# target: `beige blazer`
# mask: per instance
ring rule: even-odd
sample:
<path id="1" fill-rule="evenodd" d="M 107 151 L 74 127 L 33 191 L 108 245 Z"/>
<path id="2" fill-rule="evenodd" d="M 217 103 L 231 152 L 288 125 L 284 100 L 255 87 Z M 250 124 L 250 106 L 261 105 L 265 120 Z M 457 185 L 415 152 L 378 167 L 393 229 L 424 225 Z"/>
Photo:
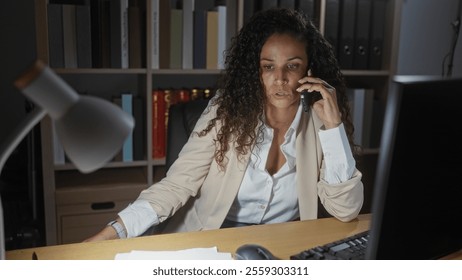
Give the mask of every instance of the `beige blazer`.
<path id="1" fill-rule="evenodd" d="M 210 133 L 203 137 L 192 134 L 180 153 L 178 158 L 170 168 L 165 178 L 142 192 L 139 198 L 147 200 L 151 205 L 158 215 L 161 222 L 171 217 L 164 232 L 195 231 L 220 228 L 238 192 L 250 155 L 243 156 L 240 161 L 234 150 L 234 142 L 231 143 L 229 151 L 226 155 L 228 162 L 226 170 L 220 170 L 214 159 L 215 145 L 214 141 L 218 128 L 214 128 Z M 331 185 L 322 180 L 324 168 L 323 156 L 318 135 L 322 123 L 311 109 L 309 117 L 303 115 L 297 131 L 296 144 L 296 164 L 297 172 L 296 177 L 299 202 L 300 220 L 316 219 L 318 215 L 318 197 L 327 212 L 342 221 L 350 221 L 358 215 L 363 203 L 363 185 L 361 181 L 362 175 L 357 169 L 350 180 L 339 184 Z M 210 110 L 206 110 L 197 123 L 194 131 L 201 131 L 216 114 L 216 108 L 209 106 Z"/>

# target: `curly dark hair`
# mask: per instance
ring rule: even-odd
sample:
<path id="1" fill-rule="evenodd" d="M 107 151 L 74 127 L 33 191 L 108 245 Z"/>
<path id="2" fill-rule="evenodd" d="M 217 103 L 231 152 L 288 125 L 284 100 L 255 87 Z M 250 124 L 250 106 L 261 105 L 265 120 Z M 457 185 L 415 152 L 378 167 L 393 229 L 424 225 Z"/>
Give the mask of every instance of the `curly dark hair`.
<path id="1" fill-rule="evenodd" d="M 206 135 L 218 123 L 222 124 L 215 140 L 216 147 L 215 160 L 223 169 L 226 165 L 227 160 L 225 155 L 229 148 L 230 141 L 236 141 L 235 150 L 239 157 L 249 152 L 254 144 L 259 143 L 257 126 L 263 118 L 266 98 L 260 76 L 260 53 L 265 42 L 272 34 L 288 34 L 305 43 L 308 60 L 313 76 L 321 78 L 337 89 L 337 100 L 344 125 L 352 147 L 353 147 L 353 129 L 345 89 L 345 82 L 332 48 L 309 19 L 302 13 L 294 10 L 281 8 L 274 8 L 258 12 L 254 14 L 236 36 L 232 38 L 230 47 L 226 53 L 224 74 L 220 77 L 218 89 L 222 92 L 215 97 L 214 102 L 217 106 L 217 115 L 199 135 Z"/>

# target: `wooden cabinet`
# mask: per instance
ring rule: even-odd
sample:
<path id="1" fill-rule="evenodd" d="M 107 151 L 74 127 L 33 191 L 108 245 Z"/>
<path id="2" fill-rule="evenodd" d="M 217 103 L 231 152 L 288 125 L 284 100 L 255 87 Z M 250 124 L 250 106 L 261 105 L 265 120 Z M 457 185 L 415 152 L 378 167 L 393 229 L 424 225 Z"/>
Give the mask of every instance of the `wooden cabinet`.
<path id="1" fill-rule="evenodd" d="M 111 100 L 114 94 L 126 90 L 134 91 L 142 101 L 144 112 L 143 128 L 144 140 L 142 145 L 143 157 L 129 162 L 119 161 L 111 161 L 103 168 L 91 174 L 82 174 L 70 163 L 54 164 L 52 123 L 48 117 L 41 122 L 41 128 L 43 163 L 43 175 L 46 239 L 47 245 L 79 241 L 101 228 L 121 209 L 138 196 L 140 190 L 159 180 L 165 173 L 164 167 L 165 159 L 152 159 L 152 90 L 156 88 L 214 87 L 220 70 L 194 69 L 152 69 L 152 37 L 155 32 L 152 25 L 154 0 L 140 0 L 143 32 L 141 42 L 145 52 L 140 68 L 55 68 L 54 70 L 81 94 L 88 94 Z M 378 99 L 385 104 L 388 83 L 396 68 L 396 62 L 401 4 L 401 0 L 389 0 L 386 16 L 385 39 L 382 68 L 378 70 L 344 70 L 349 87 L 372 87 Z M 47 8 L 50 1 L 44 0 L 35 0 L 36 17 L 37 57 L 49 64 L 50 58 L 50 50 L 48 33 Z M 227 16 L 229 24 L 227 29 L 232 35 L 243 25 L 245 0 L 226 0 L 228 11 Z M 319 27 L 322 32 L 325 26 L 326 0 L 318 0 L 316 5 L 320 20 Z M 377 155 L 377 149 L 366 152 Z"/>
<path id="2" fill-rule="evenodd" d="M 55 193 L 56 204 L 57 236 L 60 243 L 71 243 L 80 242 L 99 231 L 110 221 L 116 217 L 118 212 L 125 208 L 129 203 L 136 199 L 138 195 L 145 187 L 146 181 L 138 181 L 144 176 L 136 174 L 140 170 L 129 168 L 120 173 L 117 169 L 110 170 L 103 176 L 98 175 L 94 178 L 83 178 L 86 176 L 95 176 L 91 174 L 87 175 L 71 174 L 66 175 L 66 184 L 60 184 Z M 110 176 L 111 180 L 105 179 Z M 88 184 L 91 180 L 92 184 Z"/>

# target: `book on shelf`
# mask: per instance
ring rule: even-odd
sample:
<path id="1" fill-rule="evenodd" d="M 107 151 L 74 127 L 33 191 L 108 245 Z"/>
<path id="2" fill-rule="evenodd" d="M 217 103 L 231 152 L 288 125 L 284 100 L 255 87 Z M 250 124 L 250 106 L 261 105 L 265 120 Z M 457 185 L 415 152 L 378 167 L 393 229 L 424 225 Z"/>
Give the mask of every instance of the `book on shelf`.
<path id="1" fill-rule="evenodd" d="M 370 35 L 369 56 L 369 63 L 368 68 L 374 70 L 378 70 L 382 68 L 382 58 L 384 37 L 386 18 L 386 14 L 387 4 L 388 0 L 372 0 L 371 20 L 370 27 L 371 31 Z"/>
<path id="2" fill-rule="evenodd" d="M 352 69 L 353 65 L 354 42 L 355 30 L 356 6 L 356 0 L 345 0 L 340 2 L 340 17 L 338 48 L 338 60 L 340 65 L 342 69 Z"/>
<path id="3" fill-rule="evenodd" d="M 296 8 L 296 4 L 295 2 L 297 1 L 293 0 L 279 0 L 278 7 L 283 8 L 294 9 Z"/>
<path id="4" fill-rule="evenodd" d="M 52 68 L 64 68 L 64 50 L 63 27 L 63 10 L 61 4 L 48 4 L 47 7 L 48 34 L 49 54 L 49 63 Z"/>
<path id="5" fill-rule="evenodd" d="M 240 13 L 239 11 L 242 7 L 239 1 L 230 0 L 226 0 L 226 34 L 226 41 L 225 46 L 226 50 L 231 45 L 231 41 L 233 37 L 235 37 L 237 31 L 239 26 L 238 22 L 242 22 L 242 17 L 237 15 L 241 14 Z"/>
<path id="6" fill-rule="evenodd" d="M 372 125 L 373 112 L 374 102 L 374 93 L 373 89 L 359 88 L 350 88 L 346 91 L 349 102 L 353 125 L 354 125 L 354 135 L 355 143 L 365 148 L 370 148 L 371 133 Z"/>
<path id="7" fill-rule="evenodd" d="M 71 4 L 62 4 L 63 12 L 63 34 L 64 56 L 64 68 L 77 68 L 78 66 L 77 60 L 76 23 L 75 14 L 76 6 Z"/>
<path id="8" fill-rule="evenodd" d="M 193 50 L 193 69 L 206 69 L 206 58 L 207 36 L 207 10 L 199 10 L 195 9 L 193 14 L 194 16 L 194 27 Z"/>
<path id="9" fill-rule="evenodd" d="M 103 4 L 103 0 L 99 1 L 90 1 L 91 25 L 91 37 L 92 67 L 97 68 L 103 68 L 102 61 L 102 39 L 103 41 L 102 32 L 102 22 Z"/>
<path id="10" fill-rule="evenodd" d="M 135 2 L 130 4 L 127 11 L 128 13 L 128 45 L 129 57 L 128 55 L 129 68 L 142 68 L 142 56 L 143 52 L 142 43 L 142 33 L 143 29 L 142 20 L 142 12 L 140 7 L 137 1 L 133 1 Z"/>
<path id="11" fill-rule="evenodd" d="M 192 88 L 190 91 L 190 100 L 205 99 L 210 99 L 214 94 L 213 90 L 210 88 Z"/>
<path id="12" fill-rule="evenodd" d="M 166 152 L 166 133 L 165 135 L 166 127 L 166 121 L 165 116 L 166 108 L 165 91 L 160 89 L 154 89 L 152 92 L 152 155 L 152 159 L 160 159 L 165 158 Z"/>
<path id="13" fill-rule="evenodd" d="M 263 0 L 259 1 L 259 10 L 261 10 L 263 11 L 271 8 L 278 7 L 278 0 Z"/>
<path id="14" fill-rule="evenodd" d="M 302 0 L 298 1 L 297 9 L 307 15 L 313 22 L 313 23 L 318 24 L 317 13 L 316 11 L 315 0 Z M 328 20 L 327 14 L 326 16 L 326 20 Z M 327 13 L 327 9 L 326 7 L 326 11 Z M 328 1 L 329 0 L 325 1 L 328 2 Z M 327 7 L 327 2 L 326 5 Z"/>
<path id="15" fill-rule="evenodd" d="M 141 98 L 133 95 L 133 93 L 126 91 L 128 92 L 122 92 L 119 94 L 112 97 L 112 102 L 118 106 L 124 111 L 129 114 L 133 116 L 135 120 L 135 127 L 131 134 L 127 138 L 124 142 L 122 147 L 120 151 L 114 157 L 113 161 L 127 162 L 131 162 L 134 160 L 141 160 L 145 157 L 143 155 L 144 147 L 143 142 L 146 140 L 140 139 L 143 135 L 144 126 L 143 125 L 144 121 L 142 115 L 144 111 L 142 105 L 141 106 L 142 102 Z M 138 154 L 140 148 L 141 150 L 141 154 L 142 155 Z M 139 120 L 140 116 L 142 119 Z"/>
<path id="16" fill-rule="evenodd" d="M 183 11 L 180 9 L 171 9 L 170 14 L 170 50 L 169 54 L 170 56 L 170 60 L 169 69 L 182 69 L 182 60 L 183 42 L 182 44 L 183 36 Z"/>
<path id="17" fill-rule="evenodd" d="M 340 4 L 340 0 L 326 0 L 325 21 L 325 27 L 324 34 L 325 38 L 331 45 L 333 49 L 335 55 L 338 56 L 338 50 L 339 28 Z"/>
<path id="18" fill-rule="evenodd" d="M 102 0 L 101 23 L 101 67 L 106 68 L 112 68 L 111 61 L 111 13 L 110 0 Z"/>
<path id="19" fill-rule="evenodd" d="M 132 133 L 130 134 L 129 134 L 123 145 L 122 150 L 122 161 L 126 162 L 130 162 L 133 161 L 133 133 Z M 133 116 L 133 94 L 129 92 L 123 92 L 125 93 L 121 93 L 121 97 L 122 107 L 123 111 Z"/>
<path id="20" fill-rule="evenodd" d="M 159 45 L 159 69 L 168 69 L 170 66 L 170 41 L 171 43 L 170 36 L 171 33 L 170 28 L 170 15 L 171 15 L 170 11 L 171 9 L 170 0 L 159 0 L 159 41 L 158 39 Z"/>
<path id="21" fill-rule="evenodd" d="M 169 116 L 169 110 L 170 106 L 179 102 L 179 94 L 178 96 L 179 91 L 174 89 L 166 89 L 165 91 L 164 89 L 165 97 L 165 113 L 164 111 L 165 119 L 165 130 L 164 132 L 165 138 L 167 137 L 167 133 Z M 164 154 L 166 154 L 166 150 L 167 140 L 166 138 L 165 141 L 165 145 L 164 150 L 165 148 Z"/>
<path id="22" fill-rule="evenodd" d="M 204 92 L 203 98 L 208 100 L 213 97 L 214 93 L 214 91 L 213 90 L 209 88 L 206 88 L 203 90 Z"/>
<path id="23" fill-rule="evenodd" d="M 214 8 L 212 7 L 215 7 L 215 3 L 221 1 L 219 0 L 198 0 L 194 1 L 194 10 L 204 10 L 206 11 Z"/>
<path id="24" fill-rule="evenodd" d="M 135 120 L 135 126 L 133 132 L 133 160 L 144 160 L 145 158 L 146 137 L 145 130 L 146 132 L 145 117 L 145 111 L 144 100 L 140 96 L 136 95 L 133 98 L 133 116 Z"/>
<path id="25" fill-rule="evenodd" d="M 182 103 L 189 102 L 190 100 L 191 92 L 189 89 L 183 88 L 185 89 L 179 89 L 175 90 L 175 96 L 176 100 L 175 103 Z"/>
<path id="26" fill-rule="evenodd" d="M 257 10 L 257 0 L 245 0 L 243 4 L 243 23 L 246 24 L 250 18 Z"/>
<path id="27" fill-rule="evenodd" d="M 160 25 L 159 18 L 159 1 L 161 0 L 151 0 L 151 68 L 154 69 L 159 69 L 159 23 Z"/>
<path id="28" fill-rule="evenodd" d="M 209 10 L 207 13 L 206 37 L 206 69 L 218 69 L 218 11 L 213 10 Z"/>
<path id="29" fill-rule="evenodd" d="M 194 25 L 193 27 L 194 20 L 193 11 L 194 13 L 195 0 L 182 0 L 182 8 L 183 12 L 182 25 L 183 23 L 182 30 L 182 69 L 193 69 L 193 49 Z"/>
<path id="30" fill-rule="evenodd" d="M 122 108 L 122 100 L 120 95 L 116 95 L 112 97 L 112 102 L 119 107 Z M 122 162 L 123 160 L 123 151 L 122 153 L 123 147 L 121 147 L 118 153 L 114 156 L 113 161 L 118 162 Z"/>
<path id="31" fill-rule="evenodd" d="M 218 17 L 218 35 L 217 42 L 218 40 L 217 51 L 217 68 L 220 69 L 224 69 L 225 67 L 224 63 L 225 57 L 225 53 L 227 46 L 227 34 L 228 30 L 227 25 L 227 6 L 222 5 L 218 6 L 217 5 Z"/>
<path id="32" fill-rule="evenodd" d="M 92 60 L 92 52 L 91 19 L 91 13 L 89 5 L 77 5 L 75 8 L 75 16 L 76 40 L 77 62 L 77 66 L 80 68 L 92 68 L 93 65 Z"/>
<path id="33" fill-rule="evenodd" d="M 128 68 L 129 64 L 129 47 L 128 36 L 129 38 L 128 29 L 128 0 L 112 0 L 109 2 L 110 8 L 110 48 L 111 68 Z"/>
<path id="34" fill-rule="evenodd" d="M 371 6 L 371 0 L 357 0 L 356 7 L 356 12 L 355 35 L 354 44 L 353 65 L 353 69 L 368 69 L 369 49 L 369 41 Z"/>
<path id="35" fill-rule="evenodd" d="M 204 89 L 197 88 L 193 88 L 192 90 L 191 88 L 190 99 L 192 100 L 203 99 L 205 95 L 204 93 Z"/>

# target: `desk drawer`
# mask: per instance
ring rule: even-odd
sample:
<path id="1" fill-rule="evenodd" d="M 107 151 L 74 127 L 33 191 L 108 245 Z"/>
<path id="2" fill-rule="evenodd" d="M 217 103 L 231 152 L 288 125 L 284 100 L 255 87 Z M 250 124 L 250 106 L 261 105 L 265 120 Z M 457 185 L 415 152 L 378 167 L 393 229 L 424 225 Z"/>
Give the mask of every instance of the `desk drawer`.
<path id="1" fill-rule="evenodd" d="M 101 230 L 110 221 L 117 217 L 117 213 L 123 209 L 137 198 L 139 194 L 146 186 L 138 184 L 125 184 L 121 185 L 99 185 L 56 189 L 57 218 L 58 236 L 58 244 L 63 244 L 80 242 Z"/>

